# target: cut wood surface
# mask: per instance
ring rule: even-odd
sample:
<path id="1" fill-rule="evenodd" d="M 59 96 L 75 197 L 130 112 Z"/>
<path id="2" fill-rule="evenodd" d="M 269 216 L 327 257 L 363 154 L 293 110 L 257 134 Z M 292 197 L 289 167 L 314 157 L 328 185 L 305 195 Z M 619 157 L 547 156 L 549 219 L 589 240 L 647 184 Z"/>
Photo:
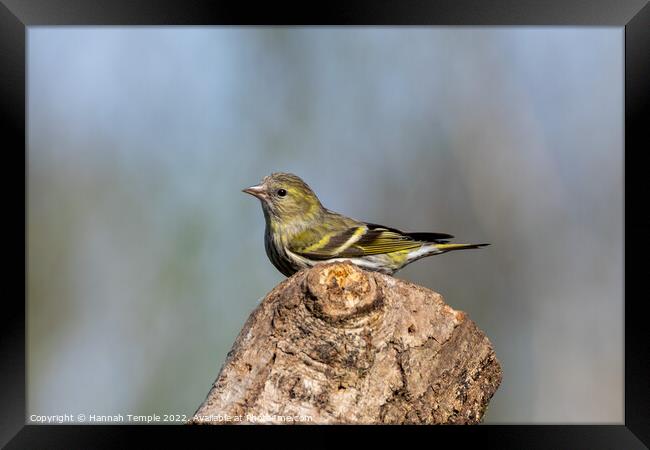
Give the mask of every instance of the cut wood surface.
<path id="1" fill-rule="evenodd" d="M 379 273 L 365 271 L 347 262 L 321 265 L 300 271 L 274 288 L 248 318 L 204 403 L 199 407 L 191 421 L 196 424 L 254 423 L 441 424 L 473 424 L 481 421 L 491 398 L 501 382 L 502 371 L 489 340 L 465 314 L 448 306 L 439 294 L 420 286 Z"/>

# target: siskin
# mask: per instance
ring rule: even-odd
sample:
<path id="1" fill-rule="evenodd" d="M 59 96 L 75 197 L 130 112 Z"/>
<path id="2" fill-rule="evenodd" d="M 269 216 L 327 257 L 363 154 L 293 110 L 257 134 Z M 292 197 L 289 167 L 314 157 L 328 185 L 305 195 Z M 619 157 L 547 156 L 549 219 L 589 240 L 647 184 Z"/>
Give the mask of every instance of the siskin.
<path id="1" fill-rule="evenodd" d="M 324 207 L 310 187 L 298 176 L 288 173 L 273 173 L 262 180 L 261 184 L 242 190 L 260 199 L 266 223 L 265 236 L 265 250 L 272 263 L 284 276 L 290 276 L 299 270 L 321 263 L 337 261 L 348 261 L 369 270 L 392 274 L 418 259 L 455 250 L 479 248 L 490 244 L 459 244 L 447 243 L 453 236 L 442 233 L 407 233 L 388 227 L 359 221 L 331 211 Z"/>

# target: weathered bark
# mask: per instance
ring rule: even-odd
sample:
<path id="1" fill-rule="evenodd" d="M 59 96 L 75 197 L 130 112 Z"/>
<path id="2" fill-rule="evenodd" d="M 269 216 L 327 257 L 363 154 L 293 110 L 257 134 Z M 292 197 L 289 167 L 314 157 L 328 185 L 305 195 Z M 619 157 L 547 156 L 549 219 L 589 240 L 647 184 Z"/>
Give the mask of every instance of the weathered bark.
<path id="1" fill-rule="evenodd" d="M 194 415 L 191 423 L 390 423 L 463 424 L 480 422 L 490 399 L 501 382 L 502 372 L 489 340 L 463 312 L 456 311 L 444 303 L 440 295 L 428 289 L 382 274 L 364 271 L 353 264 L 324 264 L 297 273 L 274 288 L 250 316 L 235 342 L 207 398 Z"/>

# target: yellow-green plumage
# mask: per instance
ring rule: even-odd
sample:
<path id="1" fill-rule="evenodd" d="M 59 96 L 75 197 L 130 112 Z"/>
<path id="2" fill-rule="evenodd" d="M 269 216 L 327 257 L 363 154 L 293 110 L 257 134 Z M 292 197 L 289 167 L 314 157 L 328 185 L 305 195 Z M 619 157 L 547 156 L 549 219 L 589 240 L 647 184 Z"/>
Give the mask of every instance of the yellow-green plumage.
<path id="1" fill-rule="evenodd" d="M 289 276 L 301 269 L 325 262 L 347 260 L 367 269 L 392 274 L 414 261 L 427 256 L 463 249 L 477 248 L 490 244 L 451 244 L 447 241 L 454 236 L 441 233 L 408 233 L 392 228 L 359 221 L 326 209 L 308 185 L 296 175 L 285 173 L 275 173 L 264 178 L 261 184 L 244 190 L 260 199 L 266 221 L 265 240 L 265 249 L 270 260 L 284 275 Z"/>

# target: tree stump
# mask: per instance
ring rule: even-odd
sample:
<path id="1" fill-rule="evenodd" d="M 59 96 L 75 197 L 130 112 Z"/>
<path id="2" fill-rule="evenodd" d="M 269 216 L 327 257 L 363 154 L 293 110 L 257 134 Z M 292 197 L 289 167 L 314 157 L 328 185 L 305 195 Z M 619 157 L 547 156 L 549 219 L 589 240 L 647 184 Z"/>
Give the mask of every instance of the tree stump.
<path id="1" fill-rule="evenodd" d="M 465 314 L 446 305 L 440 295 L 428 289 L 376 272 L 369 272 L 348 263 L 321 264 L 298 272 L 274 288 L 250 316 L 236 340 L 212 388 L 190 422 L 196 424 L 254 423 L 439 424 L 473 424 L 481 421 L 489 401 L 501 382 L 502 371 L 489 340 Z"/>

